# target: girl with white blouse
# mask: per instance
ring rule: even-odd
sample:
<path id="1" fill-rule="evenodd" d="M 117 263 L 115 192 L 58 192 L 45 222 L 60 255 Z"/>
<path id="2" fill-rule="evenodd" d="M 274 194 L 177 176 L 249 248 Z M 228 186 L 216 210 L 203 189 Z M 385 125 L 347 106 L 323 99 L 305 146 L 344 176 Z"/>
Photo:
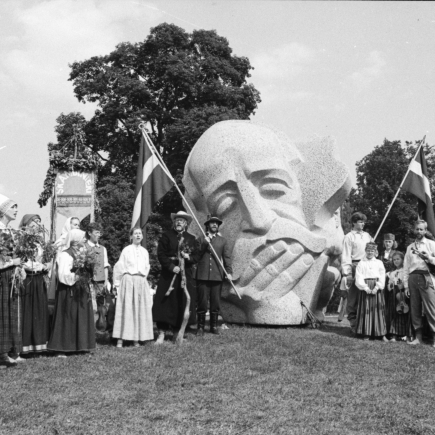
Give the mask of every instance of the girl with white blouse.
<path id="1" fill-rule="evenodd" d="M 384 290 L 386 273 L 382 261 L 375 258 L 377 251 L 377 245 L 372 242 L 366 244 L 365 255 L 359 263 L 356 269 L 355 284 L 360 291 L 358 301 L 356 333 L 362 335 L 366 341 L 373 337 L 381 337 L 383 341 L 388 342 L 388 340 L 385 336 L 387 332 L 385 318 L 385 305 L 384 296 L 382 290 Z"/>
<path id="2" fill-rule="evenodd" d="M 118 294 L 116 306 L 115 318 L 113 332 L 113 337 L 118 339 L 117 343 L 117 347 L 123 347 L 123 340 L 133 341 L 135 347 L 139 347 L 139 341 L 154 340 L 152 313 L 152 298 L 147 279 L 150 268 L 148 251 L 140 245 L 143 239 L 143 234 L 141 228 L 133 228 L 130 232 L 130 236 L 132 240 L 132 244 L 124 248 L 119 259 L 114 268 L 114 286 Z"/>

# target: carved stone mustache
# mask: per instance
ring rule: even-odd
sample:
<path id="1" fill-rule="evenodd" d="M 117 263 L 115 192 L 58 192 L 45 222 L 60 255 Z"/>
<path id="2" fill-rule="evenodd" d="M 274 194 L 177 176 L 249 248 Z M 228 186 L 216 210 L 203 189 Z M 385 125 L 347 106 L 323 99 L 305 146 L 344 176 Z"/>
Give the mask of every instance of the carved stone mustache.
<path id="1" fill-rule="evenodd" d="M 326 247 L 326 239 L 314 233 L 298 223 L 282 218 L 278 218 L 274 223 L 268 233 L 259 240 L 263 243 L 259 246 L 260 250 L 269 244 L 281 240 L 288 240 L 288 243 L 295 241 L 301 244 L 310 251 L 314 253 L 320 253 L 324 251 Z"/>

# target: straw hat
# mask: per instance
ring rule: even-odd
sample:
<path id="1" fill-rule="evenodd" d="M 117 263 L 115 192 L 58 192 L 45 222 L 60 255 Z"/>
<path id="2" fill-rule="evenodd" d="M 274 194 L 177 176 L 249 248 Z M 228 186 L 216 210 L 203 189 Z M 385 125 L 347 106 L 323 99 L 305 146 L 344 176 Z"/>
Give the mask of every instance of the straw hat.
<path id="1" fill-rule="evenodd" d="M 183 211 L 180 211 L 176 213 L 171 213 L 171 218 L 172 222 L 174 222 L 176 218 L 182 218 L 186 220 L 188 225 L 190 224 L 193 219 L 193 217 L 187 213 Z"/>

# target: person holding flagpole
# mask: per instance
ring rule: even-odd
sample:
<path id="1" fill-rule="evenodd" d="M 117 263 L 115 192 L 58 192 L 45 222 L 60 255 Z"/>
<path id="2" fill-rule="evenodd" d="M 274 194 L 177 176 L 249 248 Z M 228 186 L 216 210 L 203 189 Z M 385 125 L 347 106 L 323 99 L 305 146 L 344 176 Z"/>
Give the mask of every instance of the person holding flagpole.
<path id="1" fill-rule="evenodd" d="M 191 299 L 190 306 L 190 315 L 188 324 L 196 324 L 196 287 L 194 281 L 192 266 L 198 262 L 197 253 L 197 244 L 195 236 L 186 231 L 193 218 L 187 213 L 182 210 L 177 213 L 170 214 L 173 224 L 173 228 L 162 235 L 157 250 L 158 257 L 162 268 L 153 306 L 153 319 L 156 323 L 158 330 L 158 336 L 156 344 L 163 344 L 165 335 L 171 327 L 176 330 L 180 329 L 183 320 L 186 303 L 186 297 L 182 288 L 182 271 L 179 262 L 179 254 L 184 258 L 185 266 L 186 286 Z"/>
<path id="2" fill-rule="evenodd" d="M 410 297 L 411 307 L 411 319 L 416 335 L 415 339 L 408 344 L 417 345 L 422 343 L 422 331 L 423 327 L 422 310 L 423 309 L 431 331 L 435 336 L 435 278 L 434 274 L 435 264 L 435 242 L 427 239 L 425 236 L 427 231 L 427 223 L 422 220 L 416 220 L 414 228 L 414 232 L 416 237 L 415 242 L 408 246 L 404 260 L 403 279 L 406 294 Z"/>
<path id="3" fill-rule="evenodd" d="M 198 248 L 199 260 L 197 268 L 198 298 L 197 316 L 198 324 L 198 334 L 203 335 L 204 333 L 206 314 L 209 305 L 210 309 L 210 332 L 219 336 L 218 323 L 218 318 L 220 310 L 222 285 L 225 278 L 225 275 L 222 269 L 210 247 L 211 244 L 219 258 L 221 258 L 227 272 L 231 279 L 232 269 L 231 255 L 227 241 L 219 232 L 219 226 L 224 222 L 216 217 L 209 217 L 205 223 L 206 230 L 206 236 L 198 239 Z"/>

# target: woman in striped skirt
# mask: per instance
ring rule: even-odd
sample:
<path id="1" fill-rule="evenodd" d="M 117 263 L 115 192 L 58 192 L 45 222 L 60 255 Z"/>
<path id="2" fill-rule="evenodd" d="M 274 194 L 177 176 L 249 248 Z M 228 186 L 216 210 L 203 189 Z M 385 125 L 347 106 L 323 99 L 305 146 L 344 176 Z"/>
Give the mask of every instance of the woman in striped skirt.
<path id="1" fill-rule="evenodd" d="M 21 290 L 22 318 L 22 354 L 47 352 L 47 344 L 49 337 L 49 319 L 46 277 L 48 270 L 48 265 L 42 263 L 43 251 L 42 247 L 38 245 L 38 251 L 34 260 L 29 260 L 23 265 L 27 275 Z M 40 215 L 35 214 L 25 214 L 20 224 L 20 229 L 24 231 L 31 230 L 42 232 Z"/>
<path id="2" fill-rule="evenodd" d="M 371 337 L 381 337 L 383 341 L 388 342 L 388 340 L 385 336 L 387 332 L 385 320 L 385 307 L 384 296 L 382 291 L 385 285 L 385 279 L 386 275 L 383 263 L 375 258 L 377 251 L 377 245 L 372 242 L 366 244 L 366 254 L 359 263 L 356 269 L 356 285 L 359 290 L 356 333 L 362 335 L 367 341 Z"/>
<path id="3" fill-rule="evenodd" d="M 22 360 L 19 356 L 21 349 L 21 343 L 20 318 L 21 314 L 19 293 L 17 289 L 12 289 L 12 282 L 16 267 L 21 265 L 21 258 L 12 258 L 13 244 L 13 234 L 8 222 L 16 219 L 17 211 L 17 204 L 5 196 L 0 194 L 0 243 L 2 247 L 0 254 L 0 365 L 7 366 L 14 366 L 17 362 Z"/>
<path id="4" fill-rule="evenodd" d="M 412 337 L 412 325 L 410 315 L 410 299 L 405 295 L 405 291 L 403 283 L 403 270 L 404 254 L 397 251 L 393 256 L 393 263 L 396 269 L 396 270 L 389 272 L 389 281 L 388 290 L 392 295 L 395 302 L 393 315 L 389 331 L 392 337 L 390 341 L 394 342 L 401 337 Z"/>

